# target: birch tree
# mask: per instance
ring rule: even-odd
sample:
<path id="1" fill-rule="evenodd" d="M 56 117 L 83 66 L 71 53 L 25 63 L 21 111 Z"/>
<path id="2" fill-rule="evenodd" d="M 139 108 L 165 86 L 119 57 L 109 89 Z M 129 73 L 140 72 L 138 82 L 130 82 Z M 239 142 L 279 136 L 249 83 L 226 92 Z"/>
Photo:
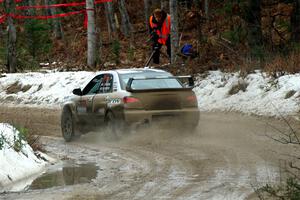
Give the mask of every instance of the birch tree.
<path id="1" fill-rule="evenodd" d="M 112 36 L 116 37 L 117 33 L 116 35 L 116 24 L 114 16 L 114 11 L 113 7 L 112 2 L 108 2 L 104 3 L 106 19 L 108 28 L 109 35 L 109 39 L 111 42 Z"/>
<path id="2" fill-rule="evenodd" d="M 291 20 L 292 36 L 292 40 L 296 42 L 300 42 L 300 0 L 294 0 L 294 8 Z"/>
<path id="3" fill-rule="evenodd" d="M 171 63 L 174 64 L 176 60 L 176 54 L 178 50 L 179 37 L 178 36 L 178 20 L 177 5 L 177 1 L 175 0 L 170 0 L 170 6 L 171 24 Z"/>
<path id="4" fill-rule="evenodd" d="M 126 37 L 130 36 L 133 30 L 132 24 L 130 22 L 128 13 L 126 7 L 125 2 L 124 0 L 120 0 L 118 1 L 119 5 L 119 9 L 121 16 L 122 26 L 122 30 L 124 34 Z"/>
<path id="5" fill-rule="evenodd" d="M 94 68 L 96 65 L 96 38 L 95 19 L 95 11 L 94 0 L 86 0 L 86 9 L 88 22 L 87 33 L 87 65 L 92 68 Z"/>
<path id="6" fill-rule="evenodd" d="M 8 15 L 7 19 L 8 27 L 8 47 L 7 64 L 7 68 L 8 72 L 13 73 L 17 71 L 16 60 L 16 40 L 17 38 L 16 33 L 16 29 L 14 25 L 12 17 L 11 18 L 10 14 L 14 14 L 15 10 L 15 1 L 13 0 L 5 0 L 5 8 L 6 12 Z"/>

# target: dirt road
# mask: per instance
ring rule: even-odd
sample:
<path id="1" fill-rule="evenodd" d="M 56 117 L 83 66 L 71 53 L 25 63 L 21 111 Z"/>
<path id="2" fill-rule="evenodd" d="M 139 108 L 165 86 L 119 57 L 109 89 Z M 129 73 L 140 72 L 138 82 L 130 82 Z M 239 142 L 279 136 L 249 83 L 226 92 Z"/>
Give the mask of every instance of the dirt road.
<path id="1" fill-rule="evenodd" d="M 85 135 L 71 143 L 65 143 L 60 136 L 59 120 L 60 110 L 54 110 L 23 108 L 0 108 L 0 121 L 13 121 L 19 124 L 24 124 L 36 134 L 47 135 L 52 137 L 43 137 L 42 140 L 48 152 L 59 158 L 68 158 L 80 163 L 95 163 L 99 168 L 96 178 L 90 183 L 56 187 L 40 190 L 29 190 L 25 192 L 17 193 L 1 194 L 0 199 L 126 199 L 254 199 L 253 188 L 269 183 L 274 183 L 280 180 L 285 157 L 296 152 L 292 145 L 283 145 L 266 136 L 275 136 L 279 133 L 275 128 L 286 132 L 286 126 L 282 121 L 260 117 L 248 116 L 235 113 L 202 113 L 199 125 L 195 134 L 173 132 L 159 129 L 155 127 L 144 130 L 140 130 L 125 137 L 119 141 L 111 141 L 102 130 Z"/>

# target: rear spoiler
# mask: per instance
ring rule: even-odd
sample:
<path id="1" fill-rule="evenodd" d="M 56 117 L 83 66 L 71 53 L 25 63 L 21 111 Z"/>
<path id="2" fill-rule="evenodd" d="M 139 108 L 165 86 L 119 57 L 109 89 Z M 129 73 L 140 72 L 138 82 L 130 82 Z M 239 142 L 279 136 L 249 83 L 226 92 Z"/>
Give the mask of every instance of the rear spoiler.
<path id="1" fill-rule="evenodd" d="M 129 79 L 126 86 L 126 90 L 130 92 L 136 91 L 135 92 L 141 91 L 139 92 L 146 91 L 159 91 L 168 90 L 166 91 L 174 90 L 172 91 L 181 90 L 189 90 L 193 89 L 194 85 L 194 81 L 193 77 L 189 75 L 190 76 L 169 76 L 151 77 L 137 77 L 129 78 Z M 149 80 L 152 79 L 188 79 L 188 85 L 187 87 L 179 88 L 162 88 L 156 89 L 158 88 L 148 89 L 132 89 L 131 85 L 134 80 Z"/>

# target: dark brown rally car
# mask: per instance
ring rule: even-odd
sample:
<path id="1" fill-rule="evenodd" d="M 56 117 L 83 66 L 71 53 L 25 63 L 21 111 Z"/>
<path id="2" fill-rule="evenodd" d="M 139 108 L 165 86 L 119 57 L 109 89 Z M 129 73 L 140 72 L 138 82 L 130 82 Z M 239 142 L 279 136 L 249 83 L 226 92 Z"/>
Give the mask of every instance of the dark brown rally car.
<path id="1" fill-rule="evenodd" d="M 77 131 L 82 132 L 86 132 L 90 130 L 94 127 L 101 126 L 109 128 L 111 133 L 117 135 L 128 128 L 139 124 L 150 123 L 167 119 L 171 126 L 176 124 L 188 131 L 192 131 L 197 126 L 200 114 L 198 108 L 197 98 L 192 90 L 193 86 L 193 80 L 191 76 L 175 76 L 163 70 L 144 68 L 136 69 L 124 69 L 108 71 L 100 71 L 82 90 L 78 88 L 73 90 L 74 97 L 69 101 L 64 104 L 61 119 L 62 135 L 66 141 L 71 141 Z"/>

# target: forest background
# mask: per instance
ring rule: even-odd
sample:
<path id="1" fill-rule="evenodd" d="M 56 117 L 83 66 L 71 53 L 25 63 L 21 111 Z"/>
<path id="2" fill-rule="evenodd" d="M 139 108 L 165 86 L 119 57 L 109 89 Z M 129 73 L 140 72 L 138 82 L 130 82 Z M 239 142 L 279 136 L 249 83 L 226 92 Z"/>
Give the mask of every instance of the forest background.
<path id="1" fill-rule="evenodd" d="M 20 72 L 26 70 L 35 70 L 45 66 L 40 63 L 49 63 L 48 68 L 59 68 L 63 70 L 104 70 L 113 68 L 136 67 L 143 67 L 152 52 L 148 24 L 148 20 L 154 8 L 162 8 L 172 15 L 172 28 L 173 55 L 175 55 L 170 64 L 166 54 L 162 53 L 162 68 L 166 68 L 176 74 L 185 73 L 197 74 L 208 70 L 239 71 L 246 74 L 256 69 L 261 69 L 269 73 L 273 76 L 299 72 L 300 54 L 300 0 L 176 0 L 143 0 L 124 0 L 100 1 L 88 0 L 84 2 L 80 0 L 5 0 L 0 3 L 0 70 L 4 72 Z M 89 27 L 84 25 L 90 11 L 94 11 L 94 35 L 95 54 L 92 63 L 88 63 L 88 38 Z M 194 49 L 199 52 L 199 57 L 192 59 L 180 55 L 180 47 L 187 43 L 192 44 Z M 79 6 L 70 6 L 72 2 L 83 3 Z M 50 7 L 54 4 L 69 4 L 65 6 Z M 89 2 L 92 7 L 84 11 Z M 51 18 L 58 15 L 64 17 Z M 49 16 L 44 18 L 40 16 Z"/>

